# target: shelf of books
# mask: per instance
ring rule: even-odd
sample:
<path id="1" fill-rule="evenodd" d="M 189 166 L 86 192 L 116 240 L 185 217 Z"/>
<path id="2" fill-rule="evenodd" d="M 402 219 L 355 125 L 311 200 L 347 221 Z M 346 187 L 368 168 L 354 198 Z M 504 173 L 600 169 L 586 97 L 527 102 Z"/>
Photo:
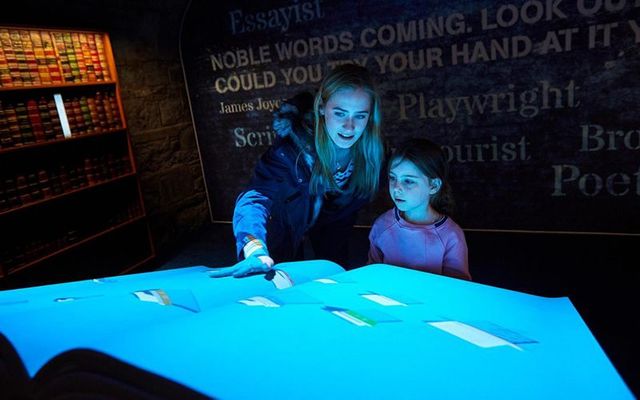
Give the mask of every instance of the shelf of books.
<path id="1" fill-rule="evenodd" d="M 31 283 L 43 283 L 125 273 L 152 260 L 155 253 L 147 221 L 129 135 L 121 99 L 116 70 L 108 34 L 99 32 L 0 26 L 0 166 L 0 281 L 27 281 Z"/>

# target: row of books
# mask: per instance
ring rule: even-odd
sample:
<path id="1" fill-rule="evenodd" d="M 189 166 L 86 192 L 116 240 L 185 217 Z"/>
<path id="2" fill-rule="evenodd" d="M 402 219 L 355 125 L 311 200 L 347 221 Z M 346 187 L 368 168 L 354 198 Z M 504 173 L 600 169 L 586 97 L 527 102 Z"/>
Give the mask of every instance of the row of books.
<path id="1" fill-rule="evenodd" d="M 48 31 L 0 28 L 0 87 L 16 87 L 70 83 L 110 81 L 111 77 L 107 61 L 103 36 L 97 33 Z"/>
<path id="2" fill-rule="evenodd" d="M 96 93 L 88 96 L 73 97 L 64 99 L 64 106 L 72 136 L 79 135 L 97 133 L 121 129 L 123 126 L 115 94 L 113 91 L 105 92 L 97 91 Z"/>
<path id="3" fill-rule="evenodd" d="M 55 196 L 128 174 L 132 171 L 131 164 L 127 156 L 116 155 L 109 153 L 94 157 L 87 157 L 74 163 L 67 163 L 48 170 L 42 169 L 25 173 L 20 173 L 14 176 L 5 176 L 0 182 L 0 211 L 5 211 L 17 208 L 27 204 Z"/>
<path id="4" fill-rule="evenodd" d="M 0 100 L 0 148 L 6 148 L 47 141 L 64 139 L 64 133 L 57 107 L 53 97 L 49 98 L 43 96 L 38 99 L 30 98 L 25 101 L 9 102 Z M 121 129 L 123 126 L 116 98 L 114 92 L 105 92 L 97 91 L 95 94 L 63 98 L 64 111 L 71 136 L 106 132 Z"/>
<path id="5" fill-rule="evenodd" d="M 63 223 L 58 226 L 52 226 L 40 227 L 37 235 L 32 234 L 24 235 L 25 241 L 19 234 L 5 242 L 0 252 L 0 269 L 8 273 L 15 269 L 53 253 L 106 230 L 112 227 L 134 219 L 142 215 L 142 210 L 138 201 L 126 204 L 119 204 L 116 209 L 108 210 L 97 210 L 101 215 L 97 218 L 90 219 L 86 218 L 65 219 Z"/>

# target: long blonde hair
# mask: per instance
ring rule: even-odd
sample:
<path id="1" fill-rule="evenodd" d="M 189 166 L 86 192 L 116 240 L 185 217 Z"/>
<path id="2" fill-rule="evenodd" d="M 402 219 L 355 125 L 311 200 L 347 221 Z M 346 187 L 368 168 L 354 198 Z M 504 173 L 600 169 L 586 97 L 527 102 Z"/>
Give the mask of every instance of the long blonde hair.
<path id="1" fill-rule="evenodd" d="M 378 190 L 380 172 L 383 160 L 383 146 L 380 129 L 381 125 L 381 102 L 370 75 L 366 68 L 353 64 L 345 64 L 337 67 L 324 79 L 316 95 L 314 103 L 315 125 L 315 145 L 318 159 L 314 166 L 311 179 L 310 190 L 312 194 L 321 195 L 329 191 L 342 191 L 335 183 L 332 167 L 336 164 L 337 155 L 332 140 L 326 130 L 325 117 L 320 112 L 321 108 L 333 94 L 342 89 L 363 89 L 371 98 L 371 109 L 367 125 L 361 137 L 350 149 L 354 164 L 354 168 L 346 190 L 359 197 L 372 198 Z"/>

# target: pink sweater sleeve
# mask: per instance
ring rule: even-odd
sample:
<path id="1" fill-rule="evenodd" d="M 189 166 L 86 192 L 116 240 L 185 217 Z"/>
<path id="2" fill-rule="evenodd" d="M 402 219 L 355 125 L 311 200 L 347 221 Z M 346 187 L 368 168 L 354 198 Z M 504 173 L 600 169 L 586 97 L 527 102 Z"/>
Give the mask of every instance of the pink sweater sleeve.
<path id="1" fill-rule="evenodd" d="M 376 242 L 378 234 L 379 226 L 375 221 L 373 225 L 369 235 L 369 240 L 370 244 L 368 256 L 368 264 L 381 263 L 383 262 L 383 254 L 379 247 L 378 247 Z"/>
<path id="2" fill-rule="evenodd" d="M 461 229 L 456 229 L 453 233 L 452 238 L 448 241 L 443 260 L 443 273 L 448 276 L 469 280 L 472 279 L 469 271 L 468 262 L 468 251 L 464 234 Z"/>

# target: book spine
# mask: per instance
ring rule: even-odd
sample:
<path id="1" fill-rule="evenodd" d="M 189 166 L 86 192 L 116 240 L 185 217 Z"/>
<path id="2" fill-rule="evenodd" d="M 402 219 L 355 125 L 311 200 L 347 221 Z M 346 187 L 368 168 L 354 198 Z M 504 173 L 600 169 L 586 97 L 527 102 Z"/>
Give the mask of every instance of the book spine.
<path id="1" fill-rule="evenodd" d="M 4 182 L 5 189 L 8 205 L 11 209 L 17 207 L 21 205 L 17 192 L 17 188 L 15 179 L 7 178 Z"/>
<path id="2" fill-rule="evenodd" d="M 34 55 L 36 60 L 38 75 L 42 84 L 46 85 L 50 85 L 52 82 L 52 80 L 47 63 L 47 59 L 43 45 L 41 35 L 39 31 L 30 31 L 30 37 L 33 47 Z"/>
<path id="3" fill-rule="evenodd" d="M 104 81 L 104 77 L 101 64 L 99 55 L 95 39 L 95 34 L 88 34 L 87 36 L 89 52 L 90 52 L 91 62 L 95 75 L 97 81 Z"/>
<path id="4" fill-rule="evenodd" d="M 35 142 L 35 138 L 32 127 L 30 123 L 29 117 L 26 104 L 23 102 L 18 102 L 15 109 L 19 128 L 23 143 L 28 144 Z"/>
<path id="5" fill-rule="evenodd" d="M 19 31 L 15 30 L 10 30 L 9 33 L 10 41 L 10 45 L 13 50 L 13 56 L 14 63 L 10 65 L 10 70 L 12 77 L 14 86 L 20 87 L 25 85 L 28 81 L 30 77 L 26 60 L 22 47 L 22 43 Z"/>
<path id="6" fill-rule="evenodd" d="M 31 173 L 27 175 L 28 188 L 30 197 L 30 201 L 36 201 L 41 199 L 44 197 L 39 184 L 37 177 L 35 173 Z"/>
<path id="7" fill-rule="evenodd" d="M 75 32 L 71 33 L 72 43 L 74 51 L 76 62 L 78 66 L 79 82 L 89 82 L 88 78 L 86 64 L 85 65 L 84 55 L 82 51 L 82 46 L 81 46 L 79 33 Z"/>
<path id="8" fill-rule="evenodd" d="M 27 181 L 26 175 L 21 174 L 16 177 L 16 185 L 17 193 L 20 205 L 28 204 L 31 200 L 31 197 L 29 193 L 29 187 Z"/>
<path id="9" fill-rule="evenodd" d="M 113 129 L 121 129 L 123 126 L 116 97 L 114 92 L 109 92 L 109 103 L 111 107 L 112 111 L 113 119 L 112 118 L 113 124 Z"/>
<path id="10" fill-rule="evenodd" d="M 43 169 L 40 169 L 37 174 L 38 178 L 38 182 L 40 189 L 42 192 L 43 198 L 49 198 L 53 196 L 53 194 L 47 171 Z"/>
<path id="11" fill-rule="evenodd" d="M 42 123 L 44 138 L 45 141 L 53 140 L 55 137 L 51 120 L 51 116 L 48 108 L 47 101 L 44 97 L 40 97 L 37 104 L 38 111 L 41 122 Z"/>
<path id="12" fill-rule="evenodd" d="M 45 61 L 49 74 L 51 78 L 51 83 L 55 84 L 59 84 L 63 82 L 63 77 L 56 57 L 54 44 L 51 36 L 49 32 L 42 31 L 41 34 L 42 44 L 45 57 Z"/>
<path id="13" fill-rule="evenodd" d="M 83 165 L 79 164 L 75 168 L 79 187 L 84 187 L 88 185 L 88 182 L 87 177 L 84 171 Z"/>
<path id="14" fill-rule="evenodd" d="M 20 133 L 20 129 L 16 112 L 15 108 L 13 104 L 6 104 L 4 109 L 5 117 L 11 139 L 12 143 L 16 146 L 20 146 L 23 144 L 22 137 Z"/>
<path id="15" fill-rule="evenodd" d="M 7 69 L 2 76 L 2 82 L 3 86 L 11 87 L 14 86 L 14 69 L 17 69 L 17 61 L 15 57 L 15 53 L 13 49 L 8 29 L 0 29 L 0 45 L 3 50 L 7 65 L 6 67 Z M 8 72 L 8 76 L 6 75 Z"/>
<path id="16" fill-rule="evenodd" d="M 76 136 L 78 133 L 78 127 L 76 121 L 76 117 L 74 108 L 72 104 L 72 99 L 67 98 L 63 100 L 64 109 L 66 110 L 67 118 L 69 126 L 70 131 L 72 136 Z"/>
<path id="17" fill-rule="evenodd" d="M 99 115 L 97 108 L 96 102 L 96 98 L 97 94 L 95 96 L 91 96 L 87 97 L 87 105 L 91 122 L 95 133 L 101 133 L 103 130 L 100 124 Z"/>
<path id="18" fill-rule="evenodd" d="M 88 104 L 88 100 L 86 96 L 81 96 L 79 100 L 80 109 L 83 119 L 84 124 L 86 128 L 86 133 L 90 134 L 95 132 L 93 124 L 91 117 L 90 109 Z"/>
<path id="19" fill-rule="evenodd" d="M 79 33 L 79 38 L 80 46 L 84 60 L 85 65 L 86 69 L 87 78 L 89 82 L 95 82 L 97 79 L 95 69 L 89 44 L 89 34 L 83 33 Z"/>
<path id="20" fill-rule="evenodd" d="M 110 81 L 111 79 L 110 72 L 107 64 L 107 60 L 105 52 L 103 37 L 99 34 L 95 34 L 94 36 L 96 44 L 96 47 L 104 81 Z"/>
<path id="21" fill-rule="evenodd" d="M 75 50 L 73 46 L 73 41 L 71 32 L 64 32 L 62 35 L 66 51 L 67 56 L 71 70 L 72 77 L 71 82 L 81 82 L 80 71 L 76 54 Z"/>
<path id="22" fill-rule="evenodd" d="M 80 104 L 78 97 L 73 97 L 71 101 L 72 112 L 75 119 L 75 124 L 76 134 L 81 135 L 87 133 L 85 123 Z"/>
<path id="23" fill-rule="evenodd" d="M 71 184 L 71 182 L 65 166 L 61 165 L 59 168 L 59 177 L 61 185 L 62 191 L 63 193 L 66 192 L 70 191 L 72 189 Z"/>
<path id="24" fill-rule="evenodd" d="M 11 133 L 9 129 L 9 125 L 5 111 L 5 108 L 2 101 L 0 99 L 0 148 L 6 148 L 15 146 L 12 138 Z"/>
<path id="25" fill-rule="evenodd" d="M 69 83 L 73 82 L 74 77 L 73 76 L 72 69 L 67 51 L 66 45 L 62 33 L 58 32 L 53 32 L 52 35 L 53 39 L 53 43 L 57 51 L 61 66 L 62 70 L 62 82 Z"/>
<path id="26" fill-rule="evenodd" d="M 101 91 L 96 92 L 95 100 L 96 112 L 98 116 L 99 125 L 101 130 L 108 130 L 109 128 L 104 102 L 104 96 Z"/>
<path id="27" fill-rule="evenodd" d="M 11 86 L 12 81 L 9 66 L 5 52 L 4 44 L 0 41 L 0 87 L 4 87 Z M 0 35 L 1 37 L 1 32 Z"/>
<path id="28" fill-rule="evenodd" d="M 55 139 L 64 139 L 64 135 L 61 123 L 55 103 L 54 99 L 48 99 L 47 104 L 48 108 Z"/>
<path id="29" fill-rule="evenodd" d="M 49 173 L 49 175 L 51 190 L 53 195 L 58 195 L 64 192 L 63 191 L 63 190 L 59 174 L 59 172 L 55 170 Z"/>
<path id="30" fill-rule="evenodd" d="M 4 211 L 8 209 L 9 209 L 9 205 L 6 191 L 4 185 L 2 181 L 0 181 L 0 211 Z M 0 252 L 0 269 L 1 267 L 1 261 L 2 257 Z"/>
<path id="31" fill-rule="evenodd" d="M 40 115 L 38 103 L 35 99 L 29 99 L 27 102 L 27 111 L 30 123 L 34 136 L 36 142 L 46 141 L 44 129 Z"/>
<path id="32" fill-rule="evenodd" d="M 25 30 L 21 30 L 20 34 L 23 50 L 29 74 L 29 85 L 40 85 L 41 83 L 36 56 L 35 58 L 34 46 L 31 40 L 30 32 Z"/>

